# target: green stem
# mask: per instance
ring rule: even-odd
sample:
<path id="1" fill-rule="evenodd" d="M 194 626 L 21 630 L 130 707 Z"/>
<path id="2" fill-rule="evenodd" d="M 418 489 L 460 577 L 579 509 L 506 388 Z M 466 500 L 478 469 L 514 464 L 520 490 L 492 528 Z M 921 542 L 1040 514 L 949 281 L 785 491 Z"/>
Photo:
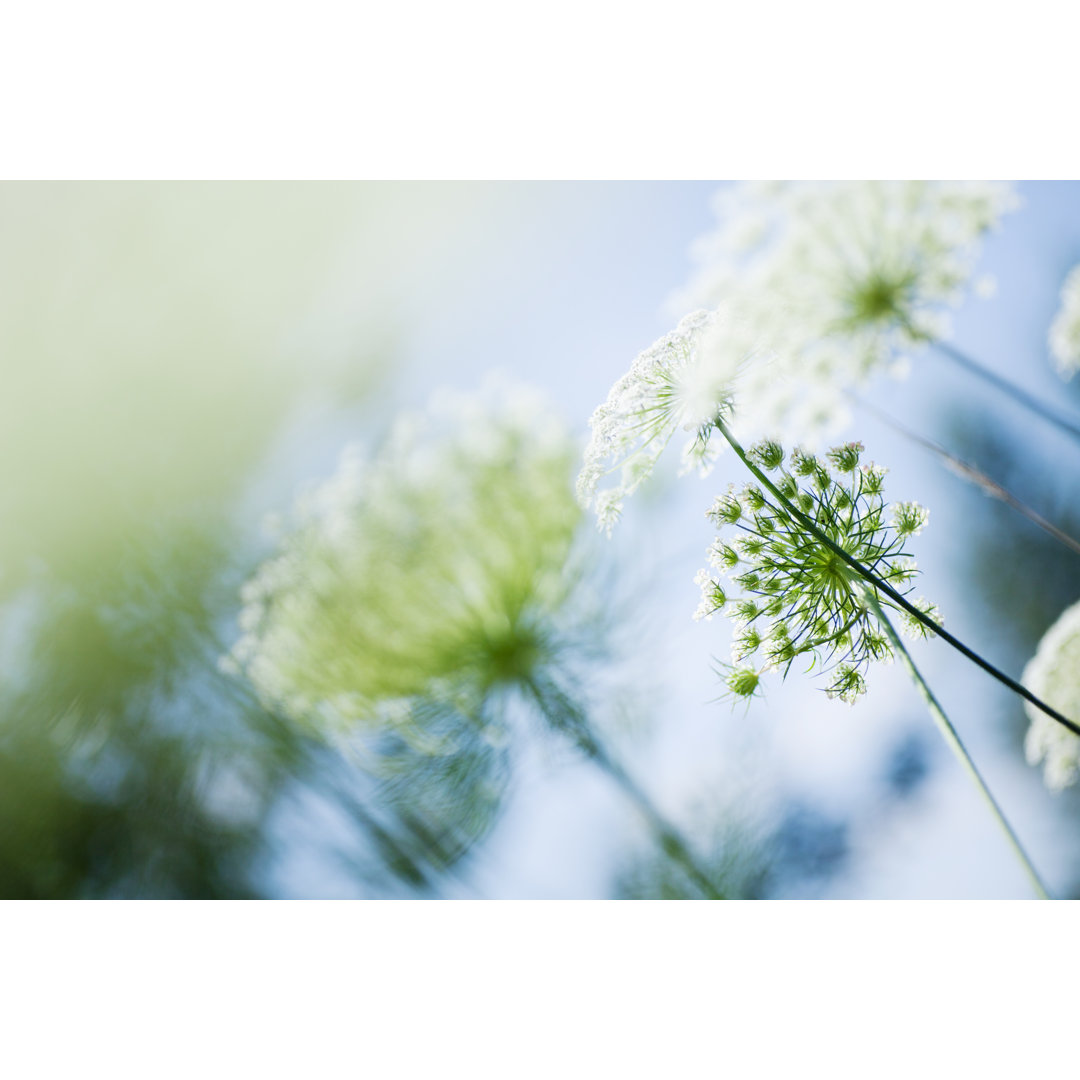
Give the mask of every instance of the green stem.
<path id="1" fill-rule="evenodd" d="M 665 854 L 679 865 L 707 899 L 720 900 L 728 899 L 711 880 L 679 833 L 658 810 L 649 796 L 601 742 L 579 707 L 558 687 L 547 680 L 529 679 L 527 685 L 542 713 L 552 727 L 568 738 L 617 785 L 634 805 L 651 829 Z"/>
<path id="2" fill-rule="evenodd" d="M 920 692 L 939 731 L 982 795 L 1029 878 L 1039 899 L 1051 899 L 1029 857 L 975 765 L 958 734 L 915 664 L 907 648 L 884 612 L 873 590 L 864 584 L 862 590 L 866 600 L 881 624 Z"/>
<path id="3" fill-rule="evenodd" d="M 762 485 L 767 488 L 783 507 L 820 542 L 893 603 L 1011 690 L 1075 734 L 1080 735 L 1080 726 L 1049 706 L 1021 684 L 991 664 L 909 602 L 905 597 L 833 541 L 809 518 L 787 499 L 767 475 L 753 463 L 722 420 L 717 419 L 714 424 L 741 460 Z"/>
<path id="4" fill-rule="evenodd" d="M 695 857 L 674 827 L 670 825 L 655 807 L 651 799 L 629 774 L 603 750 L 597 748 L 590 751 L 590 756 L 611 778 L 634 804 L 649 825 L 665 853 L 677 863 L 702 892 L 707 899 L 722 900 L 726 898 L 713 883 L 707 873 L 699 866 Z"/>
<path id="5" fill-rule="evenodd" d="M 1003 392 L 1034 413 L 1076 439 L 1080 439 L 1080 422 L 1039 400 L 1015 384 L 1007 380 L 947 343 L 935 340 L 932 345 L 943 355 L 960 367 Z"/>

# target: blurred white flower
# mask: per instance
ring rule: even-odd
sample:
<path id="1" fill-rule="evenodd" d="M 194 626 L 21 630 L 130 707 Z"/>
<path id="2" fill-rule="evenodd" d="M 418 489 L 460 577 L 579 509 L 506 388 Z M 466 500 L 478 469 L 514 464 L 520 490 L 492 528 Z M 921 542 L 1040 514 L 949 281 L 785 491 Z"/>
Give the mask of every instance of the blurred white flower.
<path id="1" fill-rule="evenodd" d="M 1068 274 L 1061 291 L 1059 309 L 1051 326 L 1048 337 L 1049 347 L 1058 372 L 1065 379 L 1071 378 L 1080 367 L 1080 264 Z"/>
<path id="2" fill-rule="evenodd" d="M 301 722 L 318 727 L 376 730 L 392 725 L 426 753 L 428 732 L 400 730 L 417 716 L 413 701 L 438 701 L 476 721 L 492 688 L 522 684 L 542 672 L 557 650 L 561 615 L 576 583 L 569 557 L 581 515 L 570 484 L 576 445 L 545 403 L 530 391 L 492 382 L 478 395 L 441 394 L 424 414 L 402 417 L 379 456 L 367 462 L 354 450 L 347 450 L 336 475 L 299 502 L 296 527 L 283 538 L 278 554 L 262 566 L 243 591 L 242 636 L 232 652 L 233 662 L 251 679 L 262 698 Z"/>
<path id="3" fill-rule="evenodd" d="M 1070 719 L 1080 720 L 1080 601 L 1065 610 L 1042 638 L 1033 657 L 1024 669 L 1021 680 L 1028 689 Z M 1034 766 L 1044 761 L 1044 780 L 1051 790 L 1059 791 L 1075 783 L 1080 767 L 1080 738 L 1033 706 L 1025 702 L 1025 710 L 1031 722 L 1024 745 L 1028 762 Z"/>
<path id="4" fill-rule="evenodd" d="M 901 373 L 906 352 L 949 334 L 947 311 L 959 303 L 972 276 L 981 238 L 1016 202 L 1010 186 L 996 183 L 922 182 L 849 182 L 841 183 L 744 183 L 718 193 L 715 204 L 721 226 L 694 246 L 699 271 L 672 304 L 677 310 L 728 305 L 742 333 L 708 337 L 701 347 L 708 362 L 721 368 L 738 365 L 750 347 L 771 360 L 761 371 L 746 370 L 740 389 L 738 414 L 747 433 L 818 443 L 835 435 L 847 420 L 841 392 L 883 369 Z M 710 354 L 730 351 L 726 360 Z"/>

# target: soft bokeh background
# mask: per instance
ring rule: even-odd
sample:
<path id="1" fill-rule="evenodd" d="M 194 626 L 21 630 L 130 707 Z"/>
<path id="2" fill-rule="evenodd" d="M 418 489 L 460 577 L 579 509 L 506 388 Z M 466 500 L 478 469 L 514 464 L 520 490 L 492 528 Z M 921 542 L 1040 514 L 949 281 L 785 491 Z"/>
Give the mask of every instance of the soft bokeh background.
<path id="1" fill-rule="evenodd" d="M 490 185 L 366 184 L 7 184 L 0 186 L 0 355 L 7 391 L 0 400 L 0 673 L 0 893 L 6 896 L 435 896 L 568 898 L 697 896 L 600 769 L 560 741 L 536 732 L 513 748 L 490 829 L 468 850 L 449 853 L 400 824 L 426 789 L 402 785 L 389 805 L 346 754 L 270 714 L 216 663 L 237 635 L 238 588 L 274 543 L 262 522 L 332 471 L 346 442 L 375 446 L 398 408 L 419 407 L 440 387 L 470 390 L 493 369 L 546 390 L 582 438 L 591 412 L 636 354 L 675 322 L 664 301 L 689 275 L 688 245 L 711 225 L 711 183 Z M 746 710 L 721 703 L 711 658 L 728 654 L 726 626 L 691 622 L 709 529 L 702 510 L 738 471 L 729 455 L 708 480 L 678 480 L 669 467 L 633 500 L 612 542 L 593 541 L 610 574 L 612 657 L 593 676 L 612 706 L 598 721 L 642 784 L 734 895 L 797 897 L 1026 897 L 1027 885 L 979 798 L 944 747 L 900 667 L 874 671 L 868 698 L 849 709 L 795 676 Z M 1005 670 L 1017 675 L 1045 629 L 1080 593 L 1077 558 L 866 414 L 850 430 L 890 472 L 889 496 L 918 499 L 933 511 L 917 547 L 924 593 L 939 604 L 952 631 Z M 955 343 L 1032 392 L 1080 412 L 1080 395 L 1053 374 L 1044 343 L 1063 277 L 1080 258 L 1080 184 L 1022 184 L 1023 205 L 986 244 L 980 268 L 998 279 L 994 298 L 971 300 L 956 316 Z M 915 357 L 907 381 L 875 383 L 866 395 L 906 424 L 973 460 L 1064 528 L 1078 532 L 1076 446 L 930 353 Z M 1080 891 L 1079 796 L 1049 794 L 1022 756 L 1025 721 L 1017 700 L 939 642 L 918 645 L 916 657 L 1055 893 Z"/>

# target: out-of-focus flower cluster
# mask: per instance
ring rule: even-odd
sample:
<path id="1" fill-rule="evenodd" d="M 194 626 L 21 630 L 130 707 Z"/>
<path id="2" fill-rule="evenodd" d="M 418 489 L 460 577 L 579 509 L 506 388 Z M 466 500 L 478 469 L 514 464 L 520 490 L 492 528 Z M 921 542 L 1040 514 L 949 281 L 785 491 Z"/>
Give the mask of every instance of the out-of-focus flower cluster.
<path id="1" fill-rule="evenodd" d="M 908 539 L 922 531 L 928 512 L 916 503 L 898 503 L 889 510 L 883 496 L 884 469 L 860 463 L 862 445 L 855 443 L 838 446 L 822 458 L 797 449 L 788 456 L 777 442 L 765 441 L 750 449 L 749 456 L 760 469 L 773 473 L 782 499 L 755 483 L 718 497 L 707 514 L 721 534 L 708 551 L 709 566 L 696 579 L 703 593 L 695 618 L 709 618 L 721 610 L 733 620 L 736 630 L 725 682 L 734 696 L 750 697 L 758 690 L 762 673 L 773 669 L 785 674 L 800 657 L 829 675 L 827 695 L 852 703 L 866 691 L 866 671 L 872 661 L 892 659 L 893 651 L 889 638 L 868 601 L 863 579 L 833 550 L 811 533 L 800 514 L 837 546 L 899 592 L 907 593 L 918 568 L 904 547 Z M 905 629 L 919 637 L 928 632 L 924 624 L 900 611 Z M 933 620 L 941 622 L 935 607 L 920 599 L 916 605 Z M 877 598 L 883 606 L 896 606 L 883 594 Z"/>
<path id="2" fill-rule="evenodd" d="M 570 554 L 580 515 L 569 483 L 576 446 L 542 400 L 526 391 L 492 383 L 478 396 L 442 395 L 425 414 L 401 418 L 381 453 L 368 463 L 354 450 L 347 451 L 336 475 L 299 504 L 296 527 L 243 590 L 242 635 L 228 661 L 248 675 L 263 698 L 301 722 L 321 727 L 396 730 L 421 747 L 427 735 L 416 728 L 417 702 L 438 702 L 477 724 L 492 689 L 529 681 L 556 652 L 560 618 L 575 584 Z"/>
<path id="3" fill-rule="evenodd" d="M 729 384 L 739 374 L 738 415 L 745 434 L 773 435 L 782 430 L 786 437 L 811 444 L 834 436 L 848 420 L 842 393 L 879 370 L 903 371 L 907 352 L 949 334 L 948 310 L 959 303 L 971 278 L 982 237 L 1017 201 L 1009 185 L 995 183 L 925 182 L 848 182 L 844 183 L 744 183 L 719 192 L 715 206 L 721 225 L 696 244 L 697 274 L 672 303 L 679 311 L 725 304 L 733 313 L 739 334 L 705 334 L 700 352 L 720 380 Z M 768 356 L 768 363 L 744 364 L 747 353 Z"/>
<path id="4" fill-rule="evenodd" d="M 1080 722 L 1080 601 L 1067 608 L 1041 639 L 1036 652 L 1022 673 L 1022 681 L 1027 688 L 1054 708 L 1071 719 Z M 1044 764 L 1044 776 L 1047 786 L 1053 790 L 1061 790 L 1075 783 L 1080 770 L 1080 738 L 1032 705 L 1024 703 L 1030 724 L 1025 743 L 1026 756 L 1031 765 Z"/>
<path id="5" fill-rule="evenodd" d="M 846 393 L 880 370 L 904 371 L 907 352 L 948 336 L 948 310 L 960 303 L 973 272 L 981 238 L 1017 202 L 1010 185 L 995 183 L 924 182 L 852 182 L 848 183 L 745 183 L 721 191 L 715 203 L 721 226 L 697 243 L 698 274 L 672 303 L 680 312 L 696 309 L 671 332 L 640 354 L 591 418 L 592 435 L 578 481 L 579 502 L 595 509 L 600 527 L 610 532 L 628 496 L 645 480 L 679 427 L 691 433 L 683 452 L 683 470 L 709 471 L 719 446 L 710 436 L 718 415 L 744 440 L 781 437 L 812 449 L 836 435 L 848 421 Z"/>
<path id="6" fill-rule="evenodd" d="M 1071 378 L 1080 368 L 1080 265 L 1073 268 L 1064 282 L 1061 292 L 1059 309 L 1049 331 L 1048 341 L 1050 350 L 1059 374 L 1064 378 Z"/>

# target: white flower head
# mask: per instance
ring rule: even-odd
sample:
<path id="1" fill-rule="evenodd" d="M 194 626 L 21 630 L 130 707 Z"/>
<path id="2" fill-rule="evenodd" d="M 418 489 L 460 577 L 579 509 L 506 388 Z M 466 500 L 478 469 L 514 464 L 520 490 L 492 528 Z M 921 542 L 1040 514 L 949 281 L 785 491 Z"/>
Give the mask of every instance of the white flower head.
<path id="1" fill-rule="evenodd" d="M 1049 347 L 1058 372 L 1062 378 L 1069 379 L 1080 369 L 1080 264 L 1069 272 L 1062 288 L 1059 309 L 1051 326 L 1048 337 Z"/>
<path id="2" fill-rule="evenodd" d="M 1028 689 L 1064 715 L 1075 721 L 1080 721 L 1080 601 L 1065 610 L 1042 638 L 1034 655 L 1025 668 L 1021 680 Z M 1080 737 L 1027 702 L 1024 707 L 1031 723 L 1024 743 L 1027 759 L 1032 766 L 1044 762 L 1044 779 L 1050 790 L 1061 790 L 1075 782 L 1080 771 Z"/>
<path id="3" fill-rule="evenodd" d="M 787 437 L 813 444 L 834 436 L 846 420 L 842 393 L 878 371 L 892 371 L 903 354 L 948 334 L 948 311 L 959 303 L 973 274 L 981 237 L 1016 202 L 1010 187 L 1001 183 L 847 182 L 843 183 L 741 184 L 722 192 L 715 205 L 722 225 L 694 247 L 700 271 L 674 301 L 676 307 L 728 305 L 748 337 L 709 343 L 715 349 L 734 348 L 729 365 L 745 352 L 747 341 L 767 345 L 771 368 L 740 386 L 739 410 L 743 423 L 756 423 L 758 435 L 782 430 Z"/>
<path id="4" fill-rule="evenodd" d="M 549 408 L 528 391 L 493 382 L 477 395 L 437 394 L 426 412 L 400 418 L 380 454 L 367 460 L 355 449 L 345 450 L 337 474 L 298 502 L 294 527 L 283 536 L 277 555 L 262 565 L 242 592 L 241 638 L 231 652 L 231 666 L 244 672 L 265 700 L 297 720 L 325 730 L 375 729 L 410 718 L 409 701 L 438 700 L 466 712 L 493 688 L 522 681 L 553 656 L 560 618 L 576 579 L 570 557 L 581 514 L 569 483 L 577 447 Z"/>
<path id="5" fill-rule="evenodd" d="M 690 433 L 683 457 L 684 467 L 709 471 L 715 450 L 707 444 L 713 419 L 727 407 L 726 390 L 730 370 L 715 366 L 701 352 L 702 337 L 725 320 L 722 312 L 697 311 L 683 318 L 675 330 L 658 340 L 635 359 L 629 371 L 614 384 L 605 402 L 596 409 L 590 421 L 591 435 L 577 483 L 578 499 L 583 507 L 595 506 L 600 526 L 610 532 L 624 501 L 651 473 L 659 457 L 678 429 Z M 605 477 L 616 476 L 615 483 L 602 488 Z"/>

